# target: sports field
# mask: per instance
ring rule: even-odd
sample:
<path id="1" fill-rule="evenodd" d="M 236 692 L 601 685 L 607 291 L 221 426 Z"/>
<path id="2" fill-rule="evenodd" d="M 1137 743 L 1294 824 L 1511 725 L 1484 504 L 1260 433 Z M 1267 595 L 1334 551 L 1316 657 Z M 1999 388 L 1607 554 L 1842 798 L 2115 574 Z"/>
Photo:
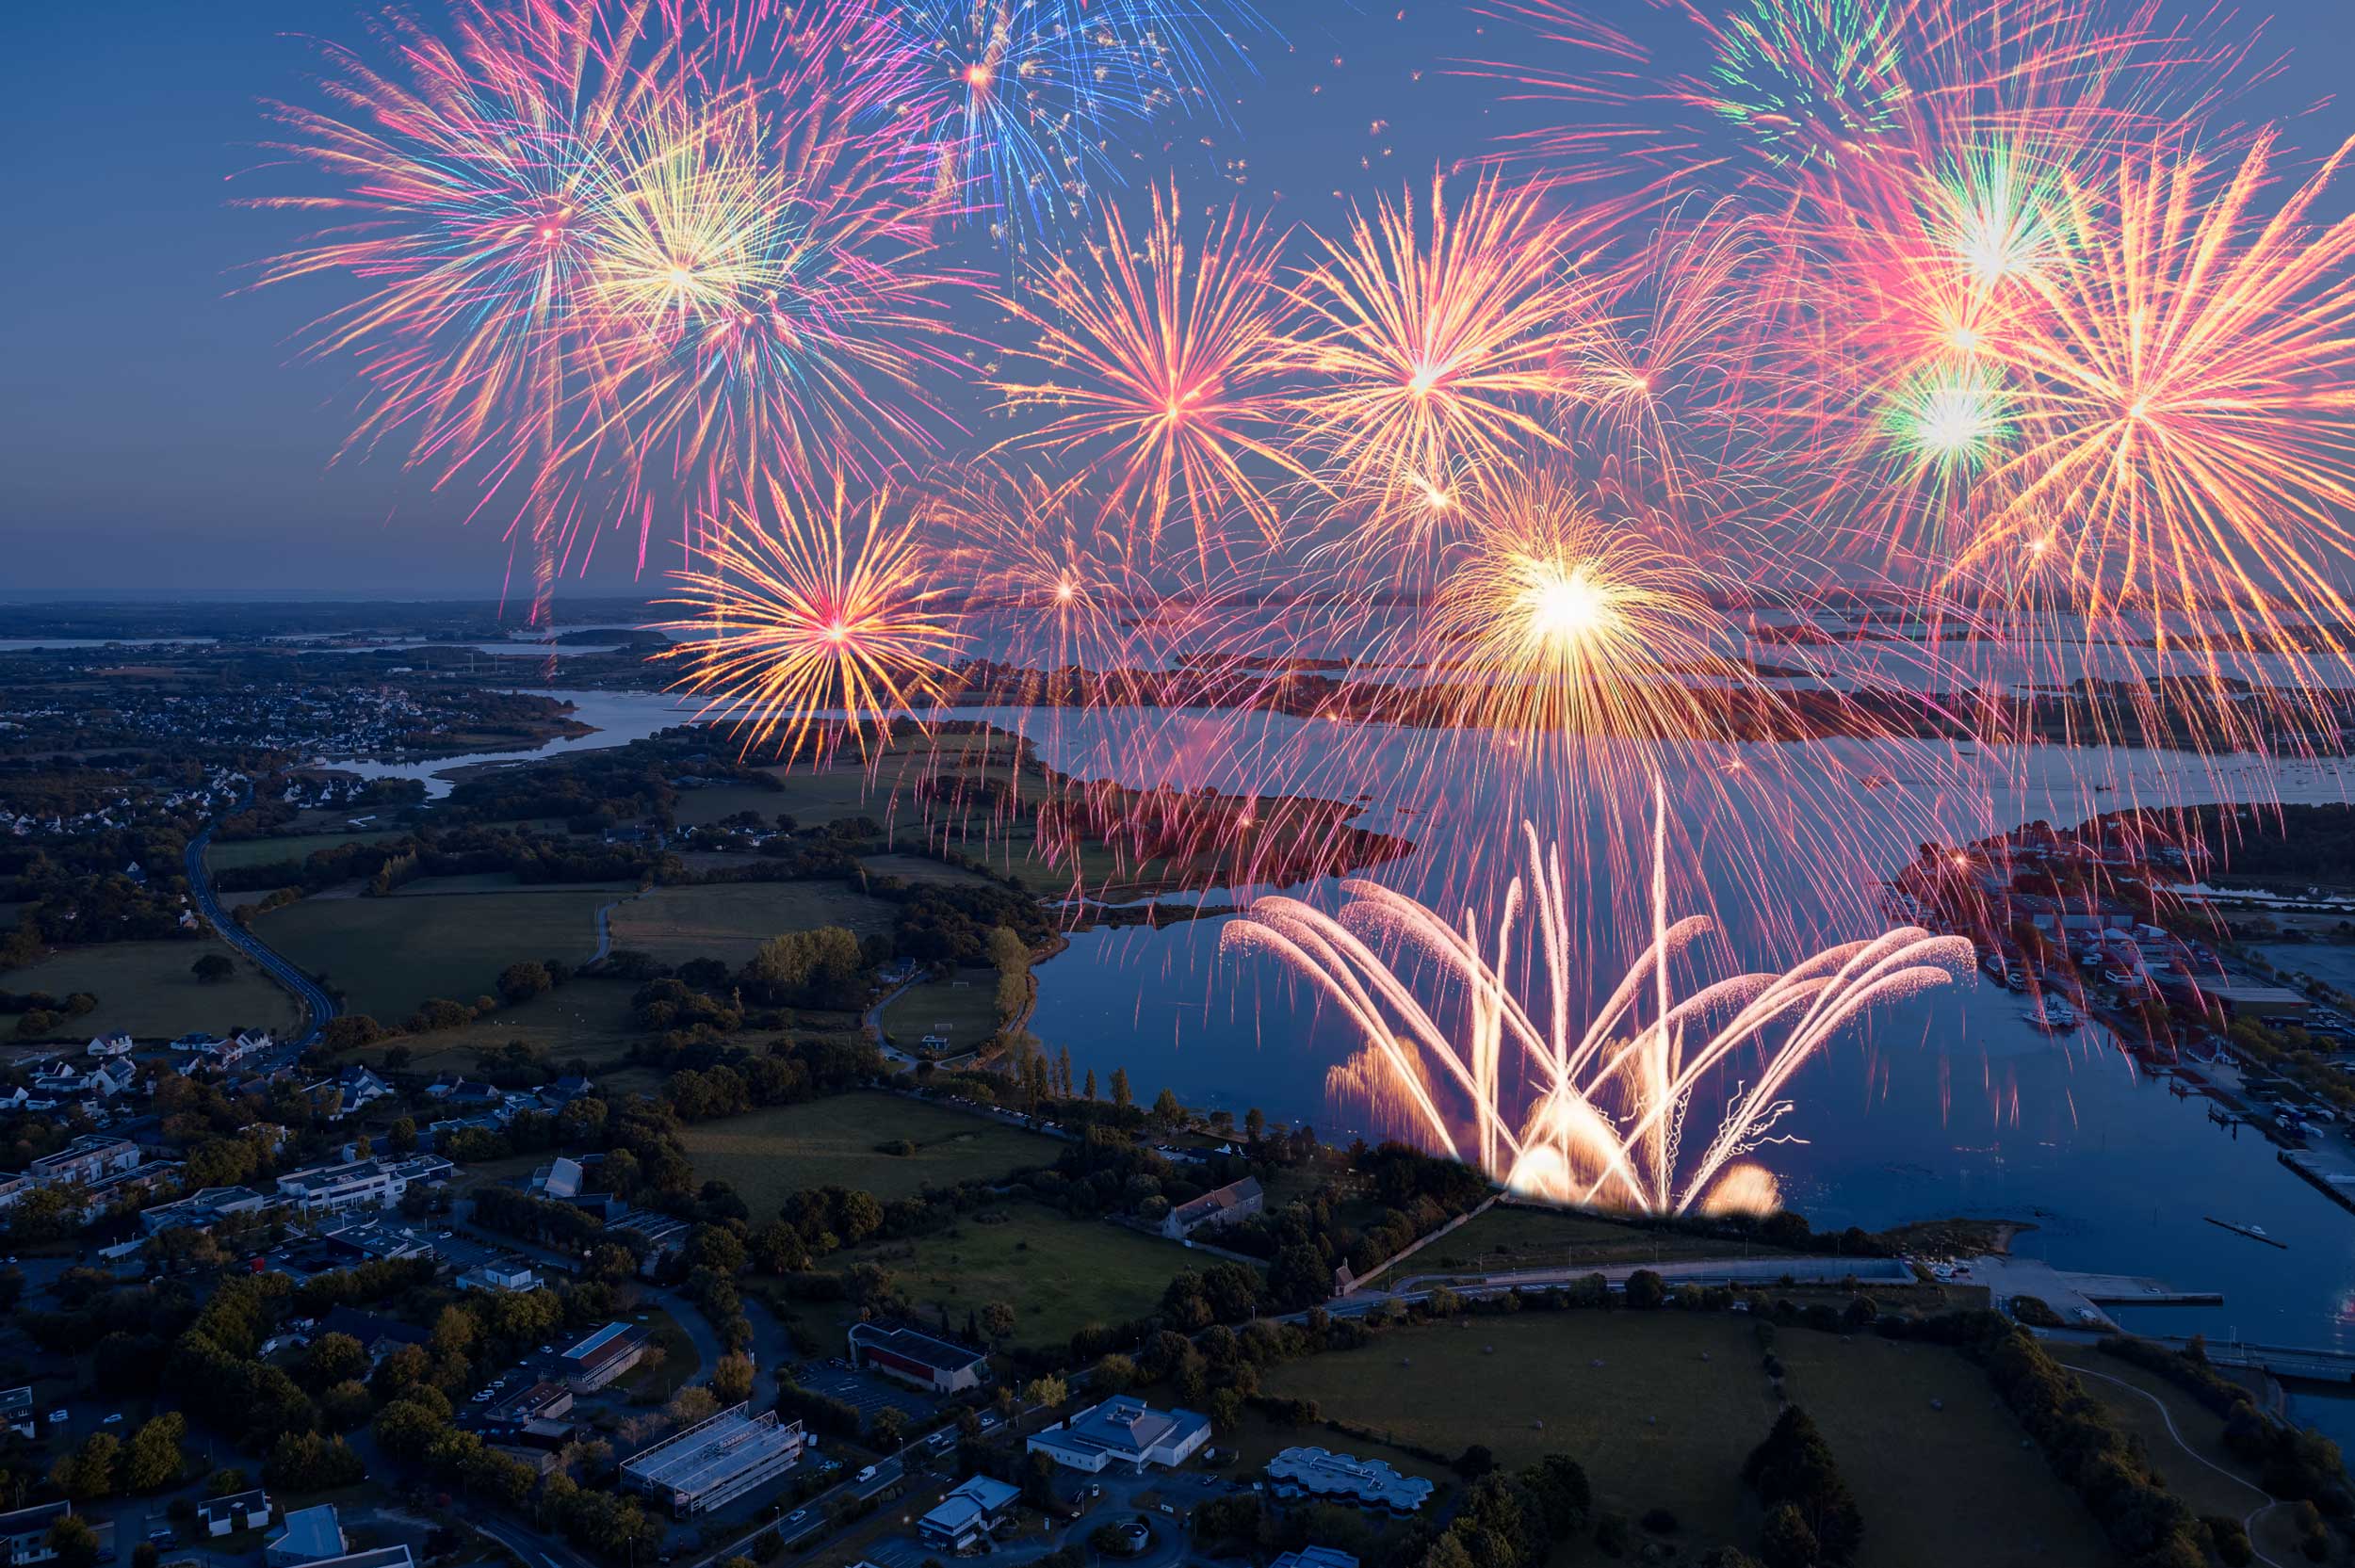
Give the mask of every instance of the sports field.
<path id="1" fill-rule="evenodd" d="M 950 980 L 921 980 L 897 995 L 883 1010 L 880 1021 L 889 1042 L 904 1048 L 914 1048 L 928 1035 L 938 1035 L 949 1041 L 951 1052 L 976 1048 L 987 1043 L 997 1032 L 996 993 L 999 976 L 993 968 L 961 968 Z"/>
<path id="2" fill-rule="evenodd" d="M 298 1023 L 299 1012 L 290 997 L 225 944 L 208 936 L 201 940 L 119 942 L 65 949 L 38 963 L 8 973 L 7 988 L 17 993 L 44 991 L 61 999 L 74 991 L 96 994 L 99 1006 L 86 1016 L 66 1018 L 41 1039 L 81 1045 L 102 1033 L 127 1032 L 139 1041 L 165 1042 L 194 1030 L 222 1031 L 233 1026 L 266 1027 L 281 1034 Z M 232 979 L 209 984 L 197 980 L 190 969 L 198 958 L 210 952 L 233 958 L 236 969 Z M 0 1019 L 0 1041 L 11 1040 L 16 1018 Z"/>
<path id="3" fill-rule="evenodd" d="M 999 1222 L 983 1222 L 981 1216 L 965 1217 L 951 1230 L 908 1242 L 863 1248 L 827 1260 L 828 1269 L 870 1260 L 888 1271 L 922 1317 L 945 1310 L 952 1328 L 962 1331 L 968 1312 L 999 1301 L 1015 1307 L 1016 1325 L 1012 1343 L 1020 1347 L 1061 1348 L 1082 1326 L 1126 1322 L 1152 1310 L 1176 1274 L 1205 1260 L 1169 1242 L 1100 1222 L 1078 1221 L 1034 1204 L 1017 1204 L 998 1212 Z M 790 1315 L 822 1340 L 836 1343 L 854 1308 L 830 1303 L 788 1303 Z"/>
<path id="4" fill-rule="evenodd" d="M 465 1002 L 495 991 L 497 975 L 511 962 L 556 958 L 578 963 L 595 949 L 594 911 L 618 896 L 606 889 L 547 886 L 488 894 L 304 899 L 260 917 L 252 928 L 260 937 L 308 972 L 322 973 L 344 993 L 348 1009 L 397 1025 L 426 999 L 438 997 Z"/>
<path id="5" fill-rule="evenodd" d="M 784 933 L 836 925 L 861 934 L 888 929 L 896 911 L 891 904 L 828 881 L 664 887 L 622 904 L 613 913 L 613 946 L 647 952 L 663 962 L 676 964 L 699 958 L 714 958 L 734 966 L 746 962 L 762 942 Z"/>
<path id="6" fill-rule="evenodd" d="M 698 1178 L 729 1181 L 759 1220 L 773 1216 L 790 1194 L 803 1188 L 834 1185 L 868 1191 L 884 1200 L 915 1195 L 926 1183 L 946 1185 L 1052 1162 L 1063 1146 L 1054 1140 L 965 1112 L 878 1091 L 839 1095 L 693 1125 L 687 1130 L 687 1148 Z M 902 1138 L 918 1146 L 914 1156 L 885 1155 L 878 1146 Z"/>

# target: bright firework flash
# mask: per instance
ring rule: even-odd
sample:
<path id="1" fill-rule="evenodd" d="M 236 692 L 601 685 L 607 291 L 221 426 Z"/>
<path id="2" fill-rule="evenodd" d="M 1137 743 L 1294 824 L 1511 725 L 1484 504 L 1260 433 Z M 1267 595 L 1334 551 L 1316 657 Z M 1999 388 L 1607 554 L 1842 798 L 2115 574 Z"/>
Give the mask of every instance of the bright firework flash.
<path id="1" fill-rule="evenodd" d="M 1280 515 L 1265 486 L 1275 478 L 1310 479 L 1280 445 L 1281 381 L 1274 348 L 1281 306 L 1273 283 L 1278 239 L 1235 206 L 1203 225 L 1198 241 L 1189 246 L 1176 192 L 1152 196 L 1152 225 L 1140 252 L 1116 207 L 1106 207 L 1104 237 L 1088 243 L 1086 269 L 1063 262 L 1036 279 L 1035 303 L 1011 297 L 1003 303 L 1039 335 L 1025 356 L 1039 373 L 998 383 L 1012 410 L 1043 410 L 1055 417 L 1018 439 L 1023 445 L 1083 459 L 1072 477 L 1077 485 L 1099 482 L 1106 514 L 1129 513 L 1156 542 L 1174 507 L 1183 509 L 1201 558 L 1226 555 L 1222 525 L 1238 509 L 1266 536 L 1275 533 Z"/>
<path id="2" fill-rule="evenodd" d="M 1470 1159 L 1515 1192 L 1549 1201 L 1658 1214 L 1767 1212 L 1780 1202 L 1773 1175 L 1748 1157 L 1776 1140 L 1795 1075 L 1868 1010 L 1969 975 L 1974 955 L 1970 940 L 1906 927 L 1827 948 L 1778 974 L 1741 974 L 1679 995 L 1670 967 L 1711 930 L 1704 915 L 1669 921 L 1664 804 L 1658 805 L 1650 849 L 1650 940 L 1582 1030 L 1571 1021 L 1593 954 L 1575 934 L 1559 850 L 1543 851 L 1535 830 L 1524 824 L 1528 874 L 1511 881 L 1490 938 L 1469 908 L 1457 928 L 1440 912 L 1367 880 L 1343 881 L 1350 901 L 1335 916 L 1291 897 L 1261 897 L 1222 932 L 1222 949 L 1270 952 L 1309 981 L 1366 1043 L 1358 1059 L 1334 1075 L 1337 1089 L 1364 1089 L 1415 1137 L 1455 1158 Z M 1444 1026 L 1409 985 L 1406 954 L 1437 969 L 1442 986 L 1459 995 L 1460 1026 Z M 1544 989 L 1514 980 L 1517 929 L 1525 900 L 1534 904 Z M 1685 1124 L 1698 1096 L 1719 1091 L 1723 1107 L 1705 1144 L 1688 1151 Z"/>
<path id="3" fill-rule="evenodd" d="M 663 655 L 685 667 L 674 686 L 704 700 L 703 715 L 730 723 L 743 739 L 744 751 L 774 749 L 788 762 L 808 753 L 826 761 L 848 739 L 867 759 L 902 720 L 921 726 L 941 702 L 962 639 L 925 568 L 926 554 L 911 520 L 887 523 L 888 497 L 878 495 L 860 509 L 849 507 L 839 488 L 824 516 L 772 486 L 769 518 L 740 505 L 706 551 L 706 565 L 672 574 L 681 597 L 665 602 L 690 613 L 661 627 L 688 638 Z"/>
<path id="4" fill-rule="evenodd" d="M 629 127 L 610 186 L 593 217 L 593 287 L 602 328 L 593 342 L 595 396 L 579 439 L 587 448 L 628 445 L 623 493 L 639 515 L 642 566 L 655 489 L 675 479 L 689 514 L 716 512 L 720 497 L 782 483 L 805 499 L 821 498 L 836 480 L 877 486 L 955 428 L 926 386 L 963 379 L 942 311 L 963 278 L 934 266 L 922 173 L 876 133 L 859 133 L 825 105 L 776 105 L 741 91 L 697 105 L 666 95 Z M 648 452 L 668 452 L 668 471 L 646 461 Z"/>
<path id="5" fill-rule="evenodd" d="M 1306 382 L 1293 401 L 1295 442 L 1322 459 L 1322 475 L 1337 493 L 1374 503 L 1421 503 L 1434 481 L 1461 460 L 1484 468 L 1501 464 L 1519 444 L 1556 445 L 1554 433 L 1539 417 L 1582 331 L 1584 290 L 1535 194 L 1488 176 L 1453 205 L 1436 175 L 1428 202 L 1419 206 L 1410 190 L 1401 202 L 1355 212 L 1343 236 L 1321 239 L 1325 256 L 1303 274 L 1291 293 L 1300 312 L 1289 340 L 1290 359 Z"/>

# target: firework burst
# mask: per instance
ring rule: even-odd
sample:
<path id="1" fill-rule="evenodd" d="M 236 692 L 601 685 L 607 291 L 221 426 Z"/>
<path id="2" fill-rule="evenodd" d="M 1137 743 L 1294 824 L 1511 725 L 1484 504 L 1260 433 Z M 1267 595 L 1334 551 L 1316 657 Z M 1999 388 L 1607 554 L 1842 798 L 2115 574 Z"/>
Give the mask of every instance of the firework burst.
<path id="1" fill-rule="evenodd" d="M 904 719 L 919 725 L 942 699 L 949 661 L 963 642 L 924 568 L 925 554 L 911 520 L 887 523 L 888 499 L 879 494 L 861 509 L 850 508 L 839 488 L 823 516 L 772 487 L 770 519 L 741 506 L 707 549 L 708 566 L 673 574 L 686 616 L 663 626 L 688 639 L 665 655 L 685 666 L 674 686 L 705 700 L 705 715 L 724 718 L 744 738 L 745 751 L 774 749 L 790 761 L 808 750 L 825 757 L 847 738 L 866 756 Z"/>

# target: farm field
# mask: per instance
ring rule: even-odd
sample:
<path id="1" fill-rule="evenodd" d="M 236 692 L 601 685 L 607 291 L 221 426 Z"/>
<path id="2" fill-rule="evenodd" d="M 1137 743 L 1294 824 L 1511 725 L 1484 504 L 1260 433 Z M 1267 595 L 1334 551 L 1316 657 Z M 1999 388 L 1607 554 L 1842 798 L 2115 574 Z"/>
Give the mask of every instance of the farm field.
<path id="1" fill-rule="evenodd" d="M 977 872 L 947 865 L 931 857 L 915 853 L 892 852 L 863 857 L 861 863 L 871 874 L 895 876 L 907 882 L 956 885 L 987 885 L 990 880 Z"/>
<path id="2" fill-rule="evenodd" d="M 552 886 L 491 895 L 470 894 L 375 898 L 305 899 L 261 917 L 254 924 L 257 934 L 307 971 L 325 974 L 344 993 L 349 1009 L 396 1025 L 428 998 L 441 997 L 464 1002 L 493 991 L 498 973 L 510 962 L 555 957 L 577 963 L 595 948 L 594 911 L 616 896 L 609 890 Z"/>
<path id="3" fill-rule="evenodd" d="M 384 843 L 409 835 L 403 831 L 377 831 L 272 836 L 255 839 L 224 842 L 217 839 L 206 845 L 205 863 L 214 872 L 283 862 L 300 863 L 314 852 L 349 844 Z"/>
<path id="4" fill-rule="evenodd" d="M 1175 1275 L 1206 1260 L 1168 1242 L 1100 1222 L 1075 1221 L 1050 1209 L 1025 1204 L 1001 1210 L 995 1224 L 971 1215 L 945 1233 L 846 1252 L 827 1261 L 830 1269 L 872 1261 L 890 1272 L 920 1316 L 945 1310 L 952 1328 L 962 1333 L 968 1310 L 1002 1301 L 1015 1309 L 1015 1346 L 1060 1348 L 1081 1327 L 1129 1320 L 1153 1309 Z M 854 1308 L 842 1304 L 784 1301 L 771 1300 L 822 1341 L 836 1343 Z"/>
<path id="5" fill-rule="evenodd" d="M 1633 1517 L 1663 1507 L 1681 1521 L 1680 1543 L 1693 1557 L 1720 1543 L 1753 1549 L 1760 1510 L 1740 1482 L 1740 1465 L 1771 1426 L 1777 1408 L 1748 1319 L 1738 1316 L 1577 1312 L 1472 1318 L 1383 1336 L 1367 1349 L 1309 1358 L 1268 1371 L 1265 1393 L 1317 1400 L 1324 1416 L 1359 1423 L 1444 1454 L 1483 1442 L 1509 1467 L 1553 1451 L 1570 1455 L 1588 1470 L 1599 1504 Z M 2108 1561 L 2108 1547 L 2079 1501 L 2049 1472 L 1973 1365 L 1946 1349 L 1787 1330 L 1777 1338 L 1793 1394 L 1821 1427 L 1859 1498 L 1866 1527 L 1859 1568 L 2028 1568 L 2032 1563 Z M 1288 1432 L 1257 1438 L 1263 1443 L 1311 1441 Z M 1267 1456 L 1245 1449 L 1246 1465 Z"/>
<path id="6" fill-rule="evenodd" d="M 454 1028 L 391 1039 L 353 1052 L 349 1059 L 381 1065 L 389 1051 L 406 1048 L 402 1071 L 428 1075 L 473 1072 L 479 1053 L 521 1041 L 557 1068 L 576 1059 L 589 1064 L 602 1090 L 632 1044 L 646 1034 L 631 1018 L 630 999 L 637 988 L 632 982 L 582 975 L 524 1003 Z"/>
<path id="7" fill-rule="evenodd" d="M 283 1034 L 296 1025 L 300 1015 L 291 998 L 228 946 L 208 935 L 201 939 L 107 943 L 63 949 L 37 963 L 10 973 L 8 988 L 19 992 L 45 991 L 60 998 L 73 992 L 87 992 L 98 997 L 97 1009 L 82 1017 L 67 1018 L 41 1039 L 82 1045 L 97 1035 L 123 1031 L 141 1041 L 168 1041 L 195 1029 L 222 1030 L 232 1026 L 265 1027 Z M 227 980 L 209 985 L 195 978 L 190 966 L 207 952 L 233 958 L 236 974 Z"/>
<path id="8" fill-rule="evenodd" d="M 661 962 L 674 964 L 707 956 L 736 966 L 748 962 L 762 942 L 784 933 L 838 924 L 860 935 L 889 929 L 894 906 L 834 881 L 794 881 L 663 887 L 621 905 L 612 914 L 613 946 L 647 952 Z"/>
<path id="9" fill-rule="evenodd" d="M 883 1200 L 912 1196 L 928 1182 L 944 1185 L 1051 1162 L 1062 1147 L 1056 1140 L 971 1114 L 882 1092 L 855 1092 L 694 1124 L 687 1130 L 686 1144 L 698 1180 L 727 1180 L 760 1220 L 775 1215 L 790 1193 L 831 1184 L 867 1191 Z M 877 1146 L 900 1138 L 917 1144 L 918 1153 L 902 1156 L 882 1153 Z"/>
<path id="10" fill-rule="evenodd" d="M 494 871 L 449 876 L 418 878 L 394 890 L 391 897 L 424 897 L 516 893 L 525 894 L 557 890 L 604 893 L 608 897 L 616 897 L 637 891 L 639 884 L 633 881 L 547 883 L 525 883 L 512 871 Z"/>
<path id="11" fill-rule="evenodd" d="M 980 1047 L 997 1032 L 996 1002 L 997 971 L 986 967 L 960 969 L 952 981 L 925 979 L 904 990 L 883 1010 L 880 1021 L 888 1042 L 911 1049 L 928 1035 L 937 1034 L 949 1040 L 952 1052 Z"/>

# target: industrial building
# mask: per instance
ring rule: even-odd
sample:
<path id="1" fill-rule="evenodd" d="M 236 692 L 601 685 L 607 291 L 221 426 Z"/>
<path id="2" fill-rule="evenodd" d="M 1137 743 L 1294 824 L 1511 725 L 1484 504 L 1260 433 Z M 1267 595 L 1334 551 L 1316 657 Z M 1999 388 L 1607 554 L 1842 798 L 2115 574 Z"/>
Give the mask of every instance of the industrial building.
<path id="1" fill-rule="evenodd" d="M 806 1440 L 801 1422 L 781 1423 L 773 1411 L 753 1417 L 740 1403 L 629 1457 L 622 1466 L 623 1484 L 661 1503 L 681 1518 L 723 1506 L 790 1468 L 801 1458 Z"/>
<path id="2" fill-rule="evenodd" d="M 568 1382 L 577 1393 L 587 1393 L 604 1387 L 636 1366 L 644 1351 L 646 1334 L 628 1324 L 616 1321 L 607 1325 L 563 1351 L 559 1362 Z"/>
<path id="3" fill-rule="evenodd" d="M 952 1393 L 973 1388 L 987 1380 L 989 1369 L 986 1352 L 906 1327 L 860 1322 L 849 1329 L 850 1358 L 854 1366 L 869 1368 L 934 1392 Z"/>
<path id="4" fill-rule="evenodd" d="M 1210 1436 L 1210 1425 L 1206 1415 L 1181 1410 L 1158 1411 L 1129 1396 L 1114 1396 L 1028 1438 L 1027 1450 L 1042 1453 L 1064 1467 L 1095 1474 L 1119 1465 L 1139 1473 L 1149 1464 L 1175 1467 L 1202 1447 Z"/>
<path id="5" fill-rule="evenodd" d="M 1427 1503 L 1435 1488 L 1427 1479 L 1405 1476 L 1384 1461 L 1364 1460 L 1313 1447 L 1286 1448 L 1270 1461 L 1265 1470 L 1276 1497 L 1305 1496 L 1385 1510 L 1400 1517 L 1410 1516 Z"/>

